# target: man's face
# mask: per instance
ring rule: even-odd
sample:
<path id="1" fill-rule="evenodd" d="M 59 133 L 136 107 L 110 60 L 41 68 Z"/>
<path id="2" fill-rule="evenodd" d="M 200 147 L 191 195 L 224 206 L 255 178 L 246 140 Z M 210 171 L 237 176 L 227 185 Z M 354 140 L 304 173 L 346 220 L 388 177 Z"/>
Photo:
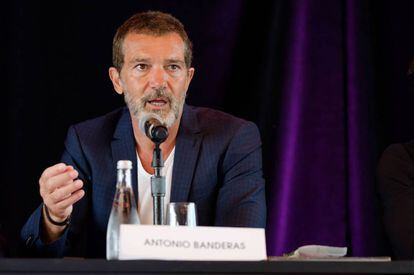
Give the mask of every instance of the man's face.
<path id="1" fill-rule="evenodd" d="M 123 43 L 124 63 L 120 73 L 114 68 L 110 68 L 110 76 L 116 90 L 120 94 L 124 93 L 127 106 L 134 117 L 139 121 L 140 118 L 150 113 L 157 113 L 169 128 L 181 116 L 187 90 L 194 72 L 194 68 L 187 68 L 185 64 L 184 53 L 185 46 L 183 41 L 179 35 L 175 33 L 170 33 L 160 36 L 156 36 L 144 34 L 129 33 L 125 38 Z"/>

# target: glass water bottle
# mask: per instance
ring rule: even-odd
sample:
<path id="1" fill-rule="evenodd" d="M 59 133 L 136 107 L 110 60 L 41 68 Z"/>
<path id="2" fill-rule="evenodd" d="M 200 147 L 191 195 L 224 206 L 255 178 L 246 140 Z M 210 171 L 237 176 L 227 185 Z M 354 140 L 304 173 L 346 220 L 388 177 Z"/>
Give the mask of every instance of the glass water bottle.
<path id="1" fill-rule="evenodd" d="M 119 160 L 117 163 L 117 181 L 116 190 L 108 223 L 106 245 L 106 258 L 109 260 L 114 260 L 119 259 L 120 224 L 140 224 L 140 220 L 138 214 L 137 207 L 131 183 L 131 176 L 132 162 L 128 160 Z"/>

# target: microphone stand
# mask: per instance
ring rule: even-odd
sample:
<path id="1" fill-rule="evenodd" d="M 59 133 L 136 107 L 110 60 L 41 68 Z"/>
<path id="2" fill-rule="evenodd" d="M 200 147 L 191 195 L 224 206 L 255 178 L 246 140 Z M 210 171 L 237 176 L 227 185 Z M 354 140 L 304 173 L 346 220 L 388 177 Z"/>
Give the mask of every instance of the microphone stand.
<path id="1" fill-rule="evenodd" d="M 163 161 L 160 147 L 160 143 L 154 141 L 155 147 L 153 153 L 152 166 L 155 170 L 155 174 L 151 178 L 151 191 L 153 199 L 153 225 L 161 225 L 165 224 L 164 213 L 164 199 L 166 191 L 166 183 L 165 176 L 161 176 L 161 170 L 164 165 Z"/>

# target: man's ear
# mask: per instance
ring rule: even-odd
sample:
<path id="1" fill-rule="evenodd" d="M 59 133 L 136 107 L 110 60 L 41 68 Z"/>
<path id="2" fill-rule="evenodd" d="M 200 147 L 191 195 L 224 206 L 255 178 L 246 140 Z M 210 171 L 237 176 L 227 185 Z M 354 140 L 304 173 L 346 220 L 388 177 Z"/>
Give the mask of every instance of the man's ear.
<path id="1" fill-rule="evenodd" d="M 187 74 L 187 81 L 186 88 L 187 90 L 189 86 L 193 77 L 195 71 L 196 70 L 192 67 L 188 69 Z"/>
<path id="2" fill-rule="evenodd" d="M 110 67 L 108 73 L 109 71 L 109 76 L 113 84 L 115 91 L 119 94 L 123 94 L 124 89 L 123 88 L 122 82 L 120 78 L 120 72 L 114 67 Z"/>

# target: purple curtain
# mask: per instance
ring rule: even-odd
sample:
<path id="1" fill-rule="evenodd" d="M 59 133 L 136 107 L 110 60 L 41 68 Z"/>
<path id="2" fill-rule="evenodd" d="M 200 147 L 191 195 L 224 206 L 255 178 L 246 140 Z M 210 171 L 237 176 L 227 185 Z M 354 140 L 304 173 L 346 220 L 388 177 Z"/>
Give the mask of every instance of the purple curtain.
<path id="1" fill-rule="evenodd" d="M 371 110 L 372 88 L 372 63 L 369 49 L 370 27 L 367 16 L 367 1 L 308 1 L 291 1 L 289 7 L 290 20 L 287 25 L 286 56 L 283 62 L 282 98 L 280 112 L 279 141 L 273 152 L 277 159 L 272 170 L 268 199 L 269 208 L 267 235 L 268 241 L 268 255 L 279 255 L 292 251 L 301 245 L 314 244 L 337 246 L 348 246 L 349 254 L 355 256 L 380 254 L 382 245 L 380 223 L 375 193 L 375 159 L 373 143 L 369 138 L 373 130 Z"/>

